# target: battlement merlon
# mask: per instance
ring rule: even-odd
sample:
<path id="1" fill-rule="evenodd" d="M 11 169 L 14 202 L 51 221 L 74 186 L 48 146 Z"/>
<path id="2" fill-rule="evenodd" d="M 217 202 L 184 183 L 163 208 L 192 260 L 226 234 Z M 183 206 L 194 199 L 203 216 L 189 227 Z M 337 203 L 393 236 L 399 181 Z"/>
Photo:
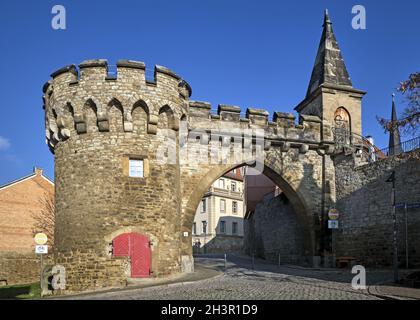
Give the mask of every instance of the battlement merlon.
<path id="1" fill-rule="evenodd" d="M 275 141 L 288 140 L 297 145 L 299 141 L 304 141 L 314 146 L 318 145 L 321 149 L 326 149 L 328 145 L 333 144 L 333 138 L 331 128 L 327 126 L 321 127 L 322 122 L 320 118 L 316 116 L 300 115 L 299 120 L 299 124 L 295 122 L 296 118 L 292 113 L 280 112 L 275 112 L 271 121 L 269 121 L 269 113 L 267 110 L 254 108 L 247 108 L 245 118 L 241 118 L 241 107 L 232 105 L 219 104 L 217 110 L 217 114 L 211 114 L 212 107 L 210 103 L 199 101 L 189 101 L 189 128 L 192 130 L 214 130 L 227 131 L 231 129 L 263 129 L 266 138 Z"/>
<path id="2" fill-rule="evenodd" d="M 171 92 L 181 96 L 185 99 L 189 99 L 192 93 L 191 86 L 183 79 L 173 71 L 165 67 L 157 65 L 154 68 L 154 79 L 150 80 L 146 79 L 146 67 L 144 62 L 129 60 L 119 60 L 116 65 L 116 74 L 109 73 L 109 68 L 108 61 L 104 59 L 97 59 L 95 60 L 86 60 L 80 63 L 78 68 L 73 64 L 59 69 L 51 74 L 52 82 L 45 85 L 43 89 L 44 94 L 51 85 L 55 88 L 64 89 L 69 86 L 73 86 L 77 87 L 91 84 L 93 82 L 97 85 L 107 85 L 112 82 L 114 87 L 120 83 L 131 83 L 140 89 L 145 88 L 156 88 Z"/>

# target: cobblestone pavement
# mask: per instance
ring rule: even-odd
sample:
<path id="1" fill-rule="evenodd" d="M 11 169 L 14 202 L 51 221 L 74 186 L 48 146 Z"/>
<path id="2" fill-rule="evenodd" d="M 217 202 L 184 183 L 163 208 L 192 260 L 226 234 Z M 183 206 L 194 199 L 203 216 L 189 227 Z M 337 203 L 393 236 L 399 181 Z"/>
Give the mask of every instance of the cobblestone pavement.
<path id="1" fill-rule="evenodd" d="M 201 300 L 214 299 L 303 299 L 320 300 L 331 299 L 338 300 L 347 299 L 354 300 L 381 299 L 365 290 L 356 290 L 351 287 L 351 280 L 353 276 L 349 270 L 325 269 L 311 269 L 288 266 L 277 266 L 258 261 L 253 264 L 249 257 L 229 256 L 226 271 L 222 274 L 213 278 L 194 282 L 173 284 L 147 288 L 125 290 L 103 293 L 95 293 L 84 296 L 70 297 L 74 299 L 172 299 L 176 300 L 193 299 Z M 368 284 L 380 283 L 392 279 L 392 271 L 373 271 L 367 270 L 367 278 Z M 211 269 L 224 270 L 224 260 L 217 257 L 208 257 L 206 258 L 196 258 L 196 263 Z"/>

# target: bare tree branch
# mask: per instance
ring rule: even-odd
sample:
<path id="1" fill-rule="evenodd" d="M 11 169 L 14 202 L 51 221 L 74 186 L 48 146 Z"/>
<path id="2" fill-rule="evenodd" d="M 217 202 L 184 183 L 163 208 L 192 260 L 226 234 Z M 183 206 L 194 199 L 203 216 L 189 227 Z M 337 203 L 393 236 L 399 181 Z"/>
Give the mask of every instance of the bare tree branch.
<path id="1" fill-rule="evenodd" d="M 48 237 L 48 241 L 47 243 L 52 252 L 54 241 L 54 237 L 55 215 L 55 207 L 54 194 L 48 192 L 44 192 L 44 196 L 39 200 L 41 206 L 41 210 L 36 212 L 32 212 L 32 216 L 35 222 L 32 232 L 35 234 L 41 232 L 45 233 Z"/>
<path id="2" fill-rule="evenodd" d="M 410 75 L 408 79 L 400 83 L 399 87 L 396 89 L 400 92 L 406 97 L 407 105 L 401 115 L 402 119 L 395 122 L 381 117 L 377 117 L 377 120 L 382 127 L 384 128 L 385 132 L 392 131 L 395 127 L 402 129 L 402 133 L 407 135 L 408 134 L 415 135 L 420 132 L 420 72 L 417 72 Z"/>

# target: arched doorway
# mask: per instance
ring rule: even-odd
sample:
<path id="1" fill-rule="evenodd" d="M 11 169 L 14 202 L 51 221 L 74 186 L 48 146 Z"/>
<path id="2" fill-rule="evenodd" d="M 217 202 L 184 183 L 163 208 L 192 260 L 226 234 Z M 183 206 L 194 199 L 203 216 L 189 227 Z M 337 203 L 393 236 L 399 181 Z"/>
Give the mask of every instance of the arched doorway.
<path id="1" fill-rule="evenodd" d="M 126 256 L 130 257 L 131 263 L 131 278 L 146 278 L 150 276 L 151 266 L 151 251 L 149 238 L 143 235 L 136 233 L 132 232 L 122 234 L 113 239 L 112 246 L 113 244 L 113 256 L 117 257 L 120 256 Z"/>

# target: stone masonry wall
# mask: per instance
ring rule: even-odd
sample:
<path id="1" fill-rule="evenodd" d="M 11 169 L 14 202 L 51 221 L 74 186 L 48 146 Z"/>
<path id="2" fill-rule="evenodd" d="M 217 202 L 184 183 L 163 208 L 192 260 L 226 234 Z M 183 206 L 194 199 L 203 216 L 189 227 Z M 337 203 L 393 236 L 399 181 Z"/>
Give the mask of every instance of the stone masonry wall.
<path id="1" fill-rule="evenodd" d="M 39 281 L 40 277 L 40 259 L 36 257 L 34 253 L 27 253 L 25 254 L 13 252 L 2 252 L 0 255 L 0 285 L 7 285 L 28 284 L 33 283 Z"/>
<path id="2" fill-rule="evenodd" d="M 355 166 L 355 159 L 351 156 L 340 156 L 335 159 L 336 163 L 337 207 L 340 213 L 339 223 L 340 227 L 334 233 L 336 256 L 353 256 L 362 264 L 368 266 L 391 266 L 393 259 L 393 225 L 391 201 L 391 193 L 392 183 L 385 183 L 394 169 L 396 174 L 396 202 L 420 203 L 420 161 L 411 155 L 406 156 L 395 156 L 369 164 Z M 420 209 L 408 209 L 408 246 L 410 266 L 420 267 Z M 404 209 L 397 209 L 399 263 L 405 266 L 405 216 Z"/>
<path id="3" fill-rule="evenodd" d="M 125 285 L 127 274 L 127 260 L 112 256 L 112 240 L 121 233 L 136 232 L 146 236 L 150 239 L 152 254 L 151 276 L 157 277 L 180 272 L 179 172 L 179 165 L 162 163 L 156 159 L 158 149 L 166 138 L 162 133 L 165 129 L 176 129 L 177 123 L 183 112 L 183 91 L 179 88 L 180 78 L 163 68 L 157 68 L 155 83 L 145 82 L 143 64 L 124 61 L 118 64 L 118 79 L 108 78 L 106 62 L 97 59 L 80 64 L 80 79 L 74 66 L 65 68 L 53 74 L 53 80 L 46 86 L 47 139 L 50 147 L 55 154 L 56 198 L 56 263 L 65 266 L 67 292 L 106 287 L 117 287 Z M 144 163 L 144 178 L 129 177 L 128 167 L 129 159 L 141 159 Z M 141 95 L 134 93 L 142 91 Z"/>
<path id="4" fill-rule="evenodd" d="M 200 163 L 198 154 L 188 152 L 187 162 L 183 161 L 182 151 L 202 150 L 203 144 L 206 157 L 212 152 L 210 146 L 228 147 L 228 159 L 234 158 L 234 138 L 228 134 L 210 142 L 202 138 L 211 130 L 235 129 L 242 138 L 242 129 L 260 129 L 264 134 L 263 148 L 264 173 L 283 190 L 290 200 L 305 231 L 305 255 L 317 255 L 321 234 L 315 235 L 315 227 L 322 215 L 324 180 L 330 180 L 334 175 L 324 175 L 324 171 L 334 172 L 329 156 L 334 152 L 332 130 L 326 126 L 321 127 L 321 120 L 316 116 L 301 115 L 297 125 L 292 114 L 276 112 L 270 122 L 268 111 L 248 107 L 245 119 L 240 117 L 240 107 L 219 105 L 217 116 L 210 113 L 211 107 L 207 103 L 188 101 L 192 91 L 188 84 L 173 72 L 163 67 L 155 66 L 155 81 L 145 80 L 145 65 L 141 62 L 122 60 L 117 63 L 117 77 L 108 74 L 108 66 L 106 60 L 89 60 L 81 63 L 77 69 L 73 64 L 54 72 L 52 78 L 44 87 L 44 104 L 46 116 L 46 136 L 48 145 L 55 156 L 56 197 L 55 260 L 66 268 L 66 292 L 124 285 L 127 274 L 127 260 L 112 257 L 112 240 L 121 233 L 136 232 L 145 235 L 150 239 L 152 254 L 151 275 L 157 277 L 184 271 L 182 261 L 192 261 L 191 228 L 198 203 L 213 181 L 229 171 L 251 160 L 255 161 L 256 135 L 241 143 L 253 147 L 254 156 L 229 163 Z M 128 172 L 129 159 L 141 159 L 144 163 L 144 178 L 130 178 Z M 184 130 L 193 135 L 182 138 L 176 134 Z M 170 162 L 160 161 L 173 152 L 174 157 Z M 167 149 L 168 143 L 175 149 Z M 172 136 L 164 136 L 167 131 Z M 198 137 L 195 130 L 200 130 Z"/>
<path id="5" fill-rule="evenodd" d="M 282 194 L 273 198 L 264 200 L 257 205 L 255 210 L 250 219 L 245 220 L 245 227 L 244 250 L 246 254 L 250 255 L 254 254 L 258 257 L 277 263 L 280 255 L 281 263 L 300 264 L 304 262 L 304 251 L 302 230 L 295 213 L 288 199 Z"/>
<path id="6" fill-rule="evenodd" d="M 205 245 L 200 251 L 208 253 L 238 253 L 242 252 L 243 246 L 243 237 L 239 236 L 229 235 L 224 235 L 218 234 Z"/>

